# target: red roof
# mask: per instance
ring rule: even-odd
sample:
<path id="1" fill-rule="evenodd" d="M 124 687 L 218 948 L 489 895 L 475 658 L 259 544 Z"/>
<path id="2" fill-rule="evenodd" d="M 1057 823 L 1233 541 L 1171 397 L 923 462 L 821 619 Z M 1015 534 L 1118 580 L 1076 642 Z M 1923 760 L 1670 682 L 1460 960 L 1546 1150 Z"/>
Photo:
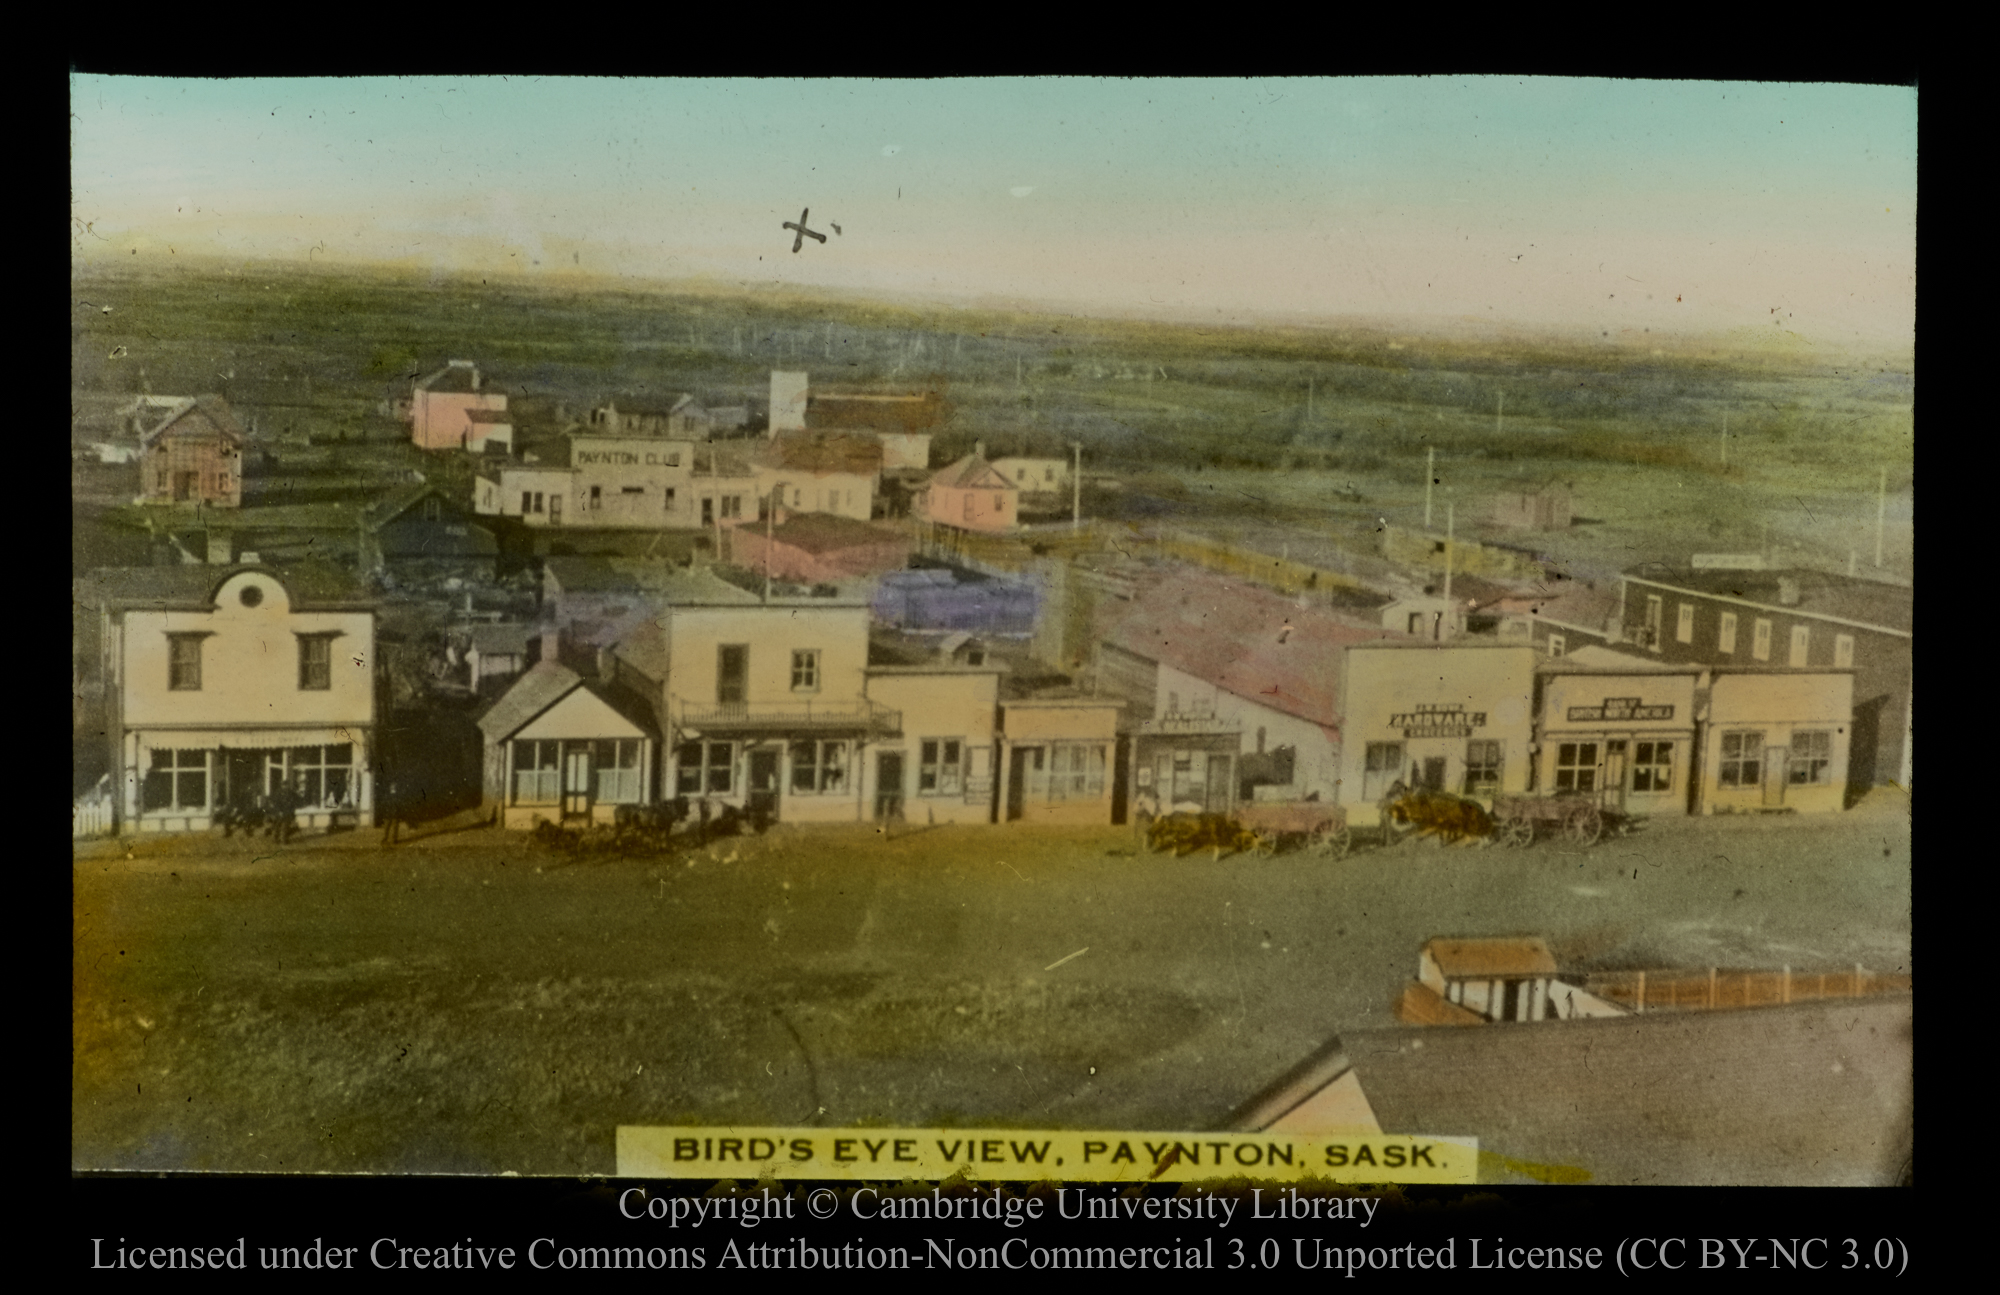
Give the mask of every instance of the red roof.
<path id="1" fill-rule="evenodd" d="M 861 436 L 838 433 L 805 433 L 782 436 L 771 443 L 765 454 L 766 465 L 788 471 L 808 471 L 816 474 L 841 473 L 873 475 L 882 469 L 883 451 L 880 442 L 871 436 Z"/>
<path id="2" fill-rule="evenodd" d="M 771 536 L 776 542 L 816 555 L 858 548 L 895 545 L 906 546 L 908 540 L 900 533 L 834 514 L 812 513 L 796 513 L 771 529 Z M 764 533 L 757 530 L 756 534 L 760 539 Z"/>
<path id="3" fill-rule="evenodd" d="M 1105 604 L 1100 637 L 1110 644 L 1181 671 L 1245 699 L 1329 727 L 1338 727 L 1341 710 L 1338 689 L 1342 648 L 1350 644 L 1407 637 L 1390 630 L 1350 623 L 1320 608 L 1299 607 L 1293 598 L 1198 569 L 1180 568 L 1143 586 L 1134 601 Z"/>

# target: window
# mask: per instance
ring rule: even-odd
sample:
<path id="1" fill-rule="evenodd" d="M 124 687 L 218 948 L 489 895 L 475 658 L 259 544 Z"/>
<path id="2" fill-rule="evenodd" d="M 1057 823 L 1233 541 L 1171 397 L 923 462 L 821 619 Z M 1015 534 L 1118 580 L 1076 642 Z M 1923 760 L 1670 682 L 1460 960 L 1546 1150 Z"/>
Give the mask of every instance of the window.
<path id="1" fill-rule="evenodd" d="M 1754 622 L 1752 658 L 1765 662 L 1770 657 L 1772 633 L 1772 623 L 1766 619 L 1758 619 Z"/>
<path id="2" fill-rule="evenodd" d="M 199 691 L 202 684 L 202 634 L 169 634 L 169 689 L 179 691 Z"/>
<path id="3" fill-rule="evenodd" d="M 819 670 L 820 652 L 816 650 L 794 650 L 791 655 L 791 687 L 793 692 L 816 692 L 819 687 Z"/>
<path id="4" fill-rule="evenodd" d="M 747 701 L 747 667 L 748 645 L 719 645 L 718 654 L 717 702 L 724 705 L 741 704 Z"/>
<path id="5" fill-rule="evenodd" d="M 672 487 L 663 488 L 664 509 L 671 512 L 676 506 L 676 489 Z"/>
<path id="6" fill-rule="evenodd" d="M 1056 471 L 1052 466 L 1045 468 L 1045 481 L 1053 483 L 1056 479 Z"/>
<path id="7" fill-rule="evenodd" d="M 939 795 L 956 795 L 962 792 L 963 744 L 958 740 L 933 739 L 921 742 L 918 790 L 920 794 Z"/>
<path id="8" fill-rule="evenodd" d="M 678 754 L 677 790 L 680 795 L 731 794 L 734 786 L 734 745 L 727 742 L 692 742 L 681 745 Z"/>
<path id="9" fill-rule="evenodd" d="M 642 486 L 625 486 L 621 488 L 621 494 L 628 496 L 639 495 L 643 495 L 645 488 Z"/>
<path id="10" fill-rule="evenodd" d="M 680 467 L 680 452 L 669 452 L 665 457 L 665 466 L 671 468 L 676 468 Z"/>
<path id="11" fill-rule="evenodd" d="M 332 656 L 332 636 L 321 634 L 307 634 L 298 636 L 299 658 L 299 671 L 298 686 L 300 690 L 329 690 L 331 686 Z"/>
<path id="12" fill-rule="evenodd" d="M 723 519 L 736 519 L 741 517 L 742 496 L 727 496 L 720 500 L 720 514 Z"/>
<path id="13" fill-rule="evenodd" d="M 997 493 L 993 497 L 993 507 L 996 513 L 1004 511 L 1004 495 Z"/>
<path id="14" fill-rule="evenodd" d="M 643 800 L 642 775 L 642 742 L 636 739 L 601 740 L 594 744 L 594 764 L 597 782 L 595 799 L 600 802 L 615 804 L 637 804 Z"/>
<path id="15" fill-rule="evenodd" d="M 1463 792 L 1466 796 L 1489 796 L 1498 792 L 1501 784 L 1502 744 L 1497 740 L 1474 740 L 1467 743 Z"/>
<path id="16" fill-rule="evenodd" d="M 1808 665 L 1809 658 L 1810 630 L 1808 626 L 1794 626 L 1790 633 L 1790 639 L 1788 664 L 1793 667 L 1804 667 Z"/>
<path id="17" fill-rule="evenodd" d="M 1597 789 L 1598 743 L 1558 743 L 1554 790 L 1558 791 L 1591 792 Z"/>
<path id="18" fill-rule="evenodd" d="M 589 493 L 588 507 L 593 510 L 601 509 L 602 500 L 602 485 L 591 485 Z"/>
<path id="19" fill-rule="evenodd" d="M 1673 754 L 1673 742 L 1639 741 L 1634 743 L 1632 766 L 1632 791 L 1658 793 L 1671 790 Z"/>
<path id="20" fill-rule="evenodd" d="M 849 745 L 846 741 L 796 741 L 791 744 L 792 789 L 795 794 L 838 794 L 846 791 Z"/>
<path id="21" fill-rule="evenodd" d="M 552 740 L 514 741 L 514 777 L 513 800 L 515 804 L 552 804 L 560 801 L 560 743 Z"/>
<path id="22" fill-rule="evenodd" d="M 1645 624 L 1645 646 L 1656 649 L 1660 646 L 1663 611 L 1663 597 L 1649 594 L 1646 601 Z"/>
<path id="23" fill-rule="evenodd" d="M 1566 650 L 1566 640 L 1564 635 L 1556 634 L 1550 634 L 1546 641 L 1548 655 L 1553 658 L 1563 657 Z"/>
<path id="24" fill-rule="evenodd" d="M 1692 643 L 1694 634 L 1695 606 L 1690 603 L 1683 602 L 1677 606 L 1676 642 L 1685 644 Z"/>
<path id="25" fill-rule="evenodd" d="M 253 609 L 259 606 L 263 599 L 263 592 L 261 588 L 253 584 L 244 586 L 239 593 L 239 601 L 242 606 Z"/>
<path id="26" fill-rule="evenodd" d="M 288 783 L 300 794 L 302 807 L 331 808 L 350 804 L 353 781 L 353 744 L 346 743 L 323 746 L 293 747 L 266 760 L 266 792 L 275 792 L 281 784 Z"/>
<path id="27" fill-rule="evenodd" d="M 1404 763 L 1404 746 L 1399 741 L 1366 744 L 1363 789 L 1363 801 L 1377 801 L 1387 794 L 1389 787 L 1400 778 Z"/>
<path id="28" fill-rule="evenodd" d="M 1723 612 L 1720 617 L 1720 625 L 1718 637 L 1718 651 L 1725 653 L 1733 653 L 1736 648 L 1738 617 L 1734 612 Z"/>
<path id="29" fill-rule="evenodd" d="M 1725 732 L 1721 739 L 1721 757 L 1719 771 L 1719 786 L 1726 788 L 1745 788 L 1759 786 L 1761 779 L 1761 761 L 1765 735 L 1760 731 L 1745 732 Z"/>
<path id="30" fill-rule="evenodd" d="M 208 773 L 209 753 L 205 750 L 156 750 L 151 751 L 151 764 L 142 786 L 141 811 L 205 810 L 208 806 Z"/>
<path id="31" fill-rule="evenodd" d="M 1049 800 L 1056 801 L 1071 799 L 1096 799 L 1103 795 L 1107 748 L 1100 744 L 1058 743 L 1053 746 L 1049 782 Z"/>
<path id="32" fill-rule="evenodd" d="M 1824 785 L 1829 784 L 1833 741 L 1833 734 L 1829 731 L 1796 732 L 1792 735 L 1788 768 L 1788 783 L 1793 786 Z"/>

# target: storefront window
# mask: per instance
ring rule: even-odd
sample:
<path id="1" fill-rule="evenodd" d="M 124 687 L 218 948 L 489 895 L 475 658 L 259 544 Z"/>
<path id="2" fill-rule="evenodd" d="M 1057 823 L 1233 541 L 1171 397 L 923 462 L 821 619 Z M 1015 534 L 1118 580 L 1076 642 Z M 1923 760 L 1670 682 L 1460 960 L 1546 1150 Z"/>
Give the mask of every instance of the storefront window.
<path id="1" fill-rule="evenodd" d="M 151 751 L 151 765 L 142 785 L 141 811 L 204 810 L 208 807 L 208 775 L 209 753 L 205 750 L 156 750 Z"/>
<path id="2" fill-rule="evenodd" d="M 962 743 L 957 740 L 933 739 L 920 743 L 920 760 L 918 789 L 920 794 L 955 795 L 962 791 Z"/>
<path id="3" fill-rule="evenodd" d="M 1106 759 L 1106 747 L 1095 744 L 1061 743 L 1053 746 L 1049 786 L 1049 800 L 1056 801 L 1071 799 L 1095 799 L 1103 796 Z"/>
<path id="4" fill-rule="evenodd" d="M 1389 787 L 1400 778 L 1404 763 L 1404 746 L 1399 741 L 1366 744 L 1363 789 L 1363 800 L 1377 801 L 1387 794 Z"/>
<path id="5" fill-rule="evenodd" d="M 1672 742 L 1640 741 L 1634 743 L 1632 767 L 1632 791 L 1637 792 L 1665 792 L 1671 789 L 1673 746 Z"/>
<path id="6" fill-rule="evenodd" d="M 849 747 L 846 741 L 798 741 L 791 744 L 792 791 L 796 794 L 831 794 L 845 791 Z"/>
<path id="7" fill-rule="evenodd" d="M 336 744 L 325 746 L 292 747 L 280 755 L 274 753 L 266 762 L 266 791 L 275 791 L 279 785 L 288 782 L 299 795 L 301 807 L 335 807 L 350 803 L 349 792 L 352 784 L 353 744 Z"/>
<path id="8" fill-rule="evenodd" d="M 734 757 L 733 744 L 726 742 L 691 742 L 681 745 L 678 754 L 677 790 L 681 795 L 729 794 L 733 791 Z"/>
<path id="9" fill-rule="evenodd" d="M 1498 792 L 1501 783 L 1502 745 L 1498 740 L 1474 740 L 1467 743 L 1463 791 L 1466 796 L 1489 796 Z"/>
<path id="10" fill-rule="evenodd" d="M 1721 757 L 1719 771 L 1719 785 L 1726 788 L 1757 787 L 1761 780 L 1761 761 L 1764 739 L 1762 731 L 1750 732 L 1725 732 L 1721 738 Z"/>
<path id="11" fill-rule="evenodd" d="M 560 743 L 552 740 L 514 742 L 514 804 L 550 804 L 560 801 Z"/>
<path id="12" fill-rule="evenodd" d="M 1597 790 L 1598 743 L 1558 743 L 1555 777 L 1555 791 L 1590 792 Z"/>
<path id="13" fill-rule="evenodd" d="M 1793 733 L 1788 768 L 1788 780 L 1791 785 L 1826 785 L 1830 780 L 1830 768 L 1832 756 L 1833 734 L 1828 731 L 1808 731 Z"/>

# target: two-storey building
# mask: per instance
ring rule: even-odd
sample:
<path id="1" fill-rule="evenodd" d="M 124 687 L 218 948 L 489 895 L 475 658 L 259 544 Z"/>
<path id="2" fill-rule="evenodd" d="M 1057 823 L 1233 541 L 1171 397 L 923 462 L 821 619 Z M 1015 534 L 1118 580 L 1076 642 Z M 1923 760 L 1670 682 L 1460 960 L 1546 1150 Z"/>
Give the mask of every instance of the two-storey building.
<path id="1" fill-rule="evenodd" d="M 1618 620 L 1625 640 L 1669 663 L 1697 662 L 1711 665 L 1852 670 L 1854 709 L 1850 718 L 1852 755 L 1847 776 L 1854 791 L 1885 781 L 1908 787 L 1912 768 L 1913 589 L 1903 586 L 1809 570 L 1768 570 L 1746 561 L 1747 570 L 1708 565 L 1679 570 L 1649 565 L 1624 575 Z"/>
<path id="2" fill-rule="evenodd" d="M 413 443 L 421 449 L 463 449 L 476 440 L 470 414 L 475 411 L 505 412 L 508 400 L 504 391 L 488 389 L 474 361 L 452 360 L 444 367 L 414 382 L 410 410 Z M 483 428 L 477 438 L 482 446 L 491 433 Z"/>
<path id="3" fill-rule="evenodd" d="M 243 430 L 223 397 L 207 395 L 178 401 L 141 437 L 139 449 L 141 491 L 137 502 L 148 504 L 190 504 L 233 509 L 241 505 L 244 441 Z"/>
<path id="4" fill-rule="evenodd" d="M 298 822 L 307 827 L 365 823 L 372 817 L 376 704 L 375 610 L 351 577 L 329 568 L 179 567 L 97 571 L 84 584 L 101 617 L 102 672 L 108 705 L 106 731 L 117 790 L 117 827 L 124 832 L 205 830 L 223 805 L 248 805 L 288 784 L 300 803 Z"/>
<path id="5" fill-rule="evenodd" d="M 801 432 L 772 438 L 755 454 L 754 467 L 760 514 L 775 506 L 781 516 L 799 513 L 824 513 L 864 522 L 873 517 L 877 482 L 883 466 L 883 445 L 871 435 L 843 432 Z"/>

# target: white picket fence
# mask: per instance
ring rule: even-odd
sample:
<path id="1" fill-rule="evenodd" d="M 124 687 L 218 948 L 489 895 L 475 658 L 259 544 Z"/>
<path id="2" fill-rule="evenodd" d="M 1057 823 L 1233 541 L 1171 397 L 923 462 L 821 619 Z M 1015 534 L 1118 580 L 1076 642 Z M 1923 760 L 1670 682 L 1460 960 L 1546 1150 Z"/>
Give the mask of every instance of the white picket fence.
<path id="1" fill-rule="evenodd" d="M 73 839 L 81 839 L 108 834 L 112 831 L 114 823 L 113 802 L 107 776 L 95 788 L 73 802 Z"/>

